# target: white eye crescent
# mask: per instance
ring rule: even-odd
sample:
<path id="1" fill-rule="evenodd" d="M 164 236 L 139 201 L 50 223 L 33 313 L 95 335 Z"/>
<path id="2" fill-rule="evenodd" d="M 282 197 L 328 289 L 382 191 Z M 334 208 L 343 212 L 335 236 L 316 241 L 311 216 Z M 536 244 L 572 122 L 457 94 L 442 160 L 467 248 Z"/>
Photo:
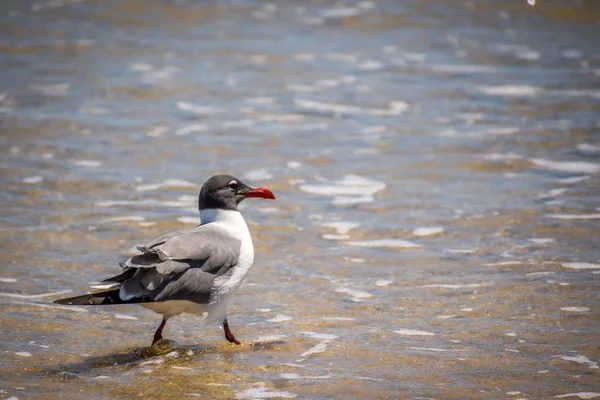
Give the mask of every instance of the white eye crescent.
<path id="1" fill-rule="evenodd" d="M 228 186 L 231 191 L 233 191 L 237 190 L 238 186 L 238 182 L 234 180 L 230 181 L 232 182 L 229 182 Z"/>

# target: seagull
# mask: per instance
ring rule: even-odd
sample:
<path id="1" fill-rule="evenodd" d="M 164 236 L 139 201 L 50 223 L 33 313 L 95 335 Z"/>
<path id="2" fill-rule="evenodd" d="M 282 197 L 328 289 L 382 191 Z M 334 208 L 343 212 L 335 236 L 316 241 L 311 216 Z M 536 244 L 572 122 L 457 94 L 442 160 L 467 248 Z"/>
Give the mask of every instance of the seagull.
<path id="1" fill-rule="evenodd" d="M 200 190 L 198 202 L 201 224 L 193 228 L 171 232 L 151 241 L 145 245 L 137 247 L 141 254 L 135 255 L 119 265 L 123 268 L 120 274 L 104 280 L 98 284 L 92 284 L 88 294 L 57 300 L 53 303 L 65 305 L 97 305 L 138 304 L 164 316 L 154 335 L 152 345 L 162 339 L 162 333 L 168 319 L 183 312 L 204 317 L 205 324 L 219 323 L 223 328 L 226 340 L 237 345 L 241 344 L 230 330 L 227 319 L 227 306 L 236 290 L 240 287 L 254 260 L 254 248 L 248 227 L 237 206 L 246 198 L 275 199 L 275 195 L 268 189 L 249 186 L 231 175 L 216 175 L 207 180 Z"/>

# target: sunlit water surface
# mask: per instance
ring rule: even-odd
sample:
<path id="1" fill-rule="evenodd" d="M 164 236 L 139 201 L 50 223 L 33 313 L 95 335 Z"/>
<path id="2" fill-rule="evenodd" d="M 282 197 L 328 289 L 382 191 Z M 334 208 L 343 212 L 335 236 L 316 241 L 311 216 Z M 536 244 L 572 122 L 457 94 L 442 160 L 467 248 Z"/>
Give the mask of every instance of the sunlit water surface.
<path id="1" fill-rule="evenodd" d="M 539 2 L 534 8 L 524 1 L 442 2 L 416 0 L 371 2 L 149 1 L 3 1 L 0 7 L 0 103 L 2 156 L 0 304 L 2 308 L 2 398 L 24 399 L 187 398 L 442 398 L 600 398 L 600 113 L 600 13 L 596 2 Z M 256 246 L 255 265 L 230 308 L 230 325 L 244 346 L 229 345 L 217 327 L 203 328 L 198 317 L 178 316 L 167 324 L 164 355 L 147 348 L 161 317 L 137 306 L 94 308 L 57 306 L 51 300 L 87 289 L 89 283 L 118 272 L 118 265 L 140 244 L 168 231 L 197 224 L 196 198 L 199 185 L 212 174 L 225 172 L 274 191 L 278 201 L 247 200 L 243 206 Z"/>

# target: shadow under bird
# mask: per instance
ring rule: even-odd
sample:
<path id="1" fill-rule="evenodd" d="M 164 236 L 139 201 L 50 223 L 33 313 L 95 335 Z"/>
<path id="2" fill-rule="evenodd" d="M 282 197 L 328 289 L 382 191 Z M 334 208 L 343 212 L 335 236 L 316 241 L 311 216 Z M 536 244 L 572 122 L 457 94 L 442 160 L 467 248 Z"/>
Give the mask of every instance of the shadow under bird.
<path id="1" fill-rule="evenodd" d="M 100 284 L 92 285 L 88 294 L 57 300 L 53 303 L 65 305 L 99 305 L 138 304 L 164 316 L 154 335 L 152 345 L 161 340 L 166 321 L 171 317 L 183 313 L 204 316 L 206 324 L 217 323 L 222 324 L 226 338 L 230 343 L 241 344 L 232 333 L 227 322 L 227 306 L 232 296 L 242 283 L 253 262 L 254 249 L 250 233 L 243 217 L 237 208 L 240 202 L 247 198 L 276 199 L 269 189 L 249 186 L 233 176 L 217 175 L 205 182 L 199 193 L 199 207 L 201 224 L 193 228 L 168 233 L 138 248 L 141 254 L 133 256 L 121 265 L 122 274 L 103 280 Z"/>

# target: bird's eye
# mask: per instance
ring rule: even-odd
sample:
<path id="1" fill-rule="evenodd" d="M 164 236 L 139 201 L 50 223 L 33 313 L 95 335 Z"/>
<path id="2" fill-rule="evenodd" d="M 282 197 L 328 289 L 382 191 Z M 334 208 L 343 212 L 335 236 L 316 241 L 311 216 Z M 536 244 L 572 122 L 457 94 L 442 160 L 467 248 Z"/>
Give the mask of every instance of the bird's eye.
<path id="1" fill-rule="evenodd" d="M 238 189 L 238 182 L 234 180 L 232 180 L 228 185 L 229 190 L 233 192 Z"/>

